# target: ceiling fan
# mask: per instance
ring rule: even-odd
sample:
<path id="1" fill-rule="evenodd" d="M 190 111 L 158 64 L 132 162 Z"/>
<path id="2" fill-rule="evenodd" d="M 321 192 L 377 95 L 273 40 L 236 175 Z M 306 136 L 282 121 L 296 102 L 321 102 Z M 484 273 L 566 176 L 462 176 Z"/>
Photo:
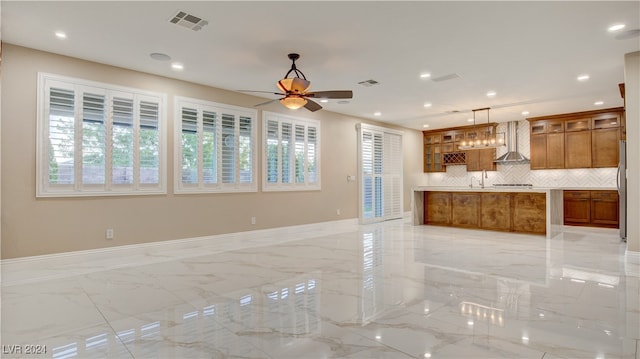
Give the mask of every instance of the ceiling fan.
<path id="1" fill-rule="evenodd" d="M 255 105 L 256 107 L 268 104 L 278 100 L 286 107 L 294 110 L 303 107 L 312 112 L 322 109 L 321 105 L 310 99 L 349 99 L 353 97 L 352 90 L 347 90 L 325 91 L 307 92 L 311 83 L 307 80 L 305 76 L 296 66 L 295 61 L 301 56 L 296 53 L 291 53 L 287 56 L 292 62 L 291 68 L 282 79 L 276 83 L 281 92 L 256 91 L 244 90 L 240 92 L 252 92 L 269 93 L 282 96 L 284 97 Z M 289 77 L 293 73 L 294 77 Z"/>

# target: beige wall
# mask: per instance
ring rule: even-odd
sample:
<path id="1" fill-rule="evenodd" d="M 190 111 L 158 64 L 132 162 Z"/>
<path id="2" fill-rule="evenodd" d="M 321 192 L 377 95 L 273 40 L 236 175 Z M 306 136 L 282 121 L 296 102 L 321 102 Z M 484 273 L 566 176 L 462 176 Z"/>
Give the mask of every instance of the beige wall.
<path id="1" fill-rule="evenodd" d="M 264 100 L 252 96 L 38 51 L 8 44 L 2 44 L 2 86 L 1 177 L 2 259 L 186 238 L 242 231 L 336 220 L 358 217 L 358 182 L 347 182 L 346 175 L 357 175 L 357 123 L 364 122 L 385 125 L 326 111 L 301 112 L 299 116 L 321 120 L 322 137 L 322 191 L 297 192 L 173 195 L 173 96 L 183 96 L 240 106 L 250 107 Z M 160 92 L 167 93 L 168 133 L 168 195 L 80 198 L 35 198 L 36 128 L 36 106 L 37 72 L 44 72 Z M 404 211 L 410 211 L 412 182 L 422 171 L 422 135 L 419 131 L 403 129 L 404 135 Z M 114 240 L 105 240 L 105 228 L 114 228 Z M 257 225 L 250 225 L 250 216 L 256 216 Z M 269 111 L 282 111 L 277 106 L 269 106 Z M 336 215 L 336 209 L 341 209 L 341 216 Z"/>

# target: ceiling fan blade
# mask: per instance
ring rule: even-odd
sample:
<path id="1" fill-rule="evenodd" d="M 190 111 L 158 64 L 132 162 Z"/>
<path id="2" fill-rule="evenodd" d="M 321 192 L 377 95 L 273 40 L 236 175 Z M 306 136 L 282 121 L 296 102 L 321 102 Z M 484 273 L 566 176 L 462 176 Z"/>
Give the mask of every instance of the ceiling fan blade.
<path id="1" fill-rule="evenodd" d="M 235 90 L 238 92 L 246 92 L 261 93 L 265 93 L 277 95 L 283 96 L 286 94 L 282 93 L 278 93 L 270 91 L 263 91 L 245 90 Z"/>
<path id="2" fill-rule="evenodd" d="M 337 99 L 349 99 L 353 97 L 353 94 L 351 90 L 337 90 L 335 91 L 324 91 L 310 92 L 305 94 L 306 97 L 318 98 Z"/>
<path id="3" fill-rule="evenodd" d="M 312 112 L 322 109 L 322 106 L 315 102 L 311 100 L 307 99 L 307 103 L 304 106 L 306 109 Z"/>
<path id="4" fill-rule="evenodd" d="M 278 99 L 275 99 L 271 100 L 261 103 L 254 105 L 254 107 L 257 107 L 269 104 L 273 102 L 278 101 Z"/>

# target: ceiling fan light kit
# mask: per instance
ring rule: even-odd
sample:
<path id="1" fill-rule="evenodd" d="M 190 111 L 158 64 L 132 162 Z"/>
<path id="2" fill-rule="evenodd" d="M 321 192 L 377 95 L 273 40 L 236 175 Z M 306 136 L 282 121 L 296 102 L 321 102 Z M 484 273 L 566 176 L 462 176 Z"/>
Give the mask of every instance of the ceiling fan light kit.
<path id="1" fill-rule="evenodd" d="M 288 96 L 279 100 L 281 104 L 288 108 L 292 110 L 296 110 L 306 105 L 309 102 L 303 97 L 292 96 Z"/>
<path id="2" fill-rule="evenodd" d="M 351 90 L 307 92 L 311 84 L 306 78 L 304 74 L 297 68 L 295 62 L 301 56 L 295 53 L 291 53 L 287 56 L 292 62 L 291 67 L 282 80 L 278 80 L 276 84 L 281 93 L 272 93 L 272 94 L 284 96 L 278 100 L 282 105 L 290 109 L 295 110 L 303 107 L 312 112 L 322 109 L 322 106 L 309 98 L 328 99 L 351 99 L 353 95 Z M 274 99 L 254 106 L 264 105 L 275 101 Z M 271 93 L 264 91 L 242 91 L 245 92 L 262 92 Z M 288 77 L 293 73 L 294 77 Z"/>

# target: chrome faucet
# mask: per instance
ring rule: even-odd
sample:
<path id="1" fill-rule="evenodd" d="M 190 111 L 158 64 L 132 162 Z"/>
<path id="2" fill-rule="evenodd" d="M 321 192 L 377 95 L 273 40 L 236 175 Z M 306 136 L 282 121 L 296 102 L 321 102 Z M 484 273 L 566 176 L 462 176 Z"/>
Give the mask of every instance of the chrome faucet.
<path id="1" fill-rule="evenodd" d="M 473 188 L 473 182 L 475 178 L 474 176 L 471 176 L 470 181 L 469 188 Z"/>
<path id="2" fill-rule="evenodd" d="M 485 186 L 484 179 L 489 177 L 488 176 L 486 170 L 483 169 L 480 181 L 480 185 L 483 190 Z"/>

